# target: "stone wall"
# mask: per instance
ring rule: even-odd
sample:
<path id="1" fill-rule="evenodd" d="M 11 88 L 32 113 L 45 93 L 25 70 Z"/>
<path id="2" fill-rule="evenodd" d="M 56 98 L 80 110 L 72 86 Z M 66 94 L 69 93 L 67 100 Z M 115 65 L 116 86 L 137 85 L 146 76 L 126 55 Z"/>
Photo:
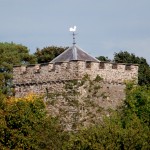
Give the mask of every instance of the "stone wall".
<path id="1" fill-rule="evenodd" d="M 109 109 L 115 109 L 122 104 L 125 97 L 125 87 L 124 80 L 134 80 L 136 84 L 138 80 L 138 65 L 119 64 L 102 62 L 98 63 L 94 62 L 76 61 L 72 61 L 68 63 L 62 63 L 50 64 L 52 63 L 23 66 L 15 66 L 13 69 L 13 82 L 15 90 L 15 97 L 23 97 L 29 93 L 44 94 L 45 96 L 45 101 L 47 109 L 52 116 L 56 116 L 60 118 L 60 122 L 64 127 L 65 130 L 78 130 L 80 127 L 98 123 L 102 120 L 102 115 L 109 115 Z M 95 80 L 98 74 L 101 77 L 100 82 Z M 73 85 L 73 87 L 65 86 L 74 83 L 74 81 L 78 81 L 75 83 L 78 85 Z M 86 80 L 83 78 L 88 75 L 90 79 Z M 73 94 L 74 90 L 80 94 Z M 86 81 L 82 86 L 82 81 Z"/>
<path id="2" fill-rule="evenodd" d="M 124 84 L 125 79 L 126 80 L 132 80 L 134 79 L 136 83 L 138 79 L 138 66 L 136 65 L 119 64 L 109 63 L 100 62 L 100 63 L 93 62 L 77 61 L 71 61 L 71 62 L 51 64 L 52 63 L 23 66 L 14 66 L 13 71 L 13 82 L 15 89 L 15 96 L 18 97 L 24 96 L 29 93 L 31 92 L 36 93 L 46 93 L 46 91 L 51 92 L 55 90 L 59 91 L 63 89 L 63 85 L 65 81 L 67 81 L 75 79 L 80 79 L 86 74 L 90 75 L 91 78 L 95 78 L 98 75 L 104 79 L 102 80 L 106 83 L 113 84 L 113 83 L 120 84 Z"/>
<path id="3" fill-rule="evenodd" d="M 104 83 L 103 81 L 91 80 L 85 80 L 84 78 L 80 80 L 82 81 L 86 81 L 82 85 L 78 80 L 76 84 L 71 84 L 70 88 L 66 89 L 66 91 L 60 91 L 60 93 L 50 94 L 45 98 L 45 102 L 47 107 L 48 112 L 53 116 L 58 117 L 65 130 L 80 130 L 83 126 L 87 126 L 95 124 L 97 124 L 102 121 L 104 115 L 105 115 L 109 116 L 111 113 L 110 109 L 115 109 L 119 106 L 121 106 L 125 97 L 125 91 L 124 93 L 125 86 L 124 84 L 110 83 Z M 71 81 L 68 81 L 64 84 L 66 84 L 73 83 L 75 83 Z"/>

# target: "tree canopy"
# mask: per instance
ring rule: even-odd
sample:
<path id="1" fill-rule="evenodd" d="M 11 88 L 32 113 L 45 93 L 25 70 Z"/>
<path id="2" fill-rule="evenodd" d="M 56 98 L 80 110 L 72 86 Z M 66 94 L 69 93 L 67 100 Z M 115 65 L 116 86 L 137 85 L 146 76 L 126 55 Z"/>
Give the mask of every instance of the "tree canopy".
<path id="1" fill-rule="evenodd" d="M 0 149 L 31 149 L 38 150 L 43 149 L 47 150 L 52 149 L 57 149 L 62 146 L 61 145 L 61 135 L 60 137 L 61 128 L 57 122 L 57 118 L 52 118 L 51 116 L 47 114 L 44 103 L 42 97 L 40 97 L 33 95 L 29 95 L 23 98 L 16 98 L 12 97 L 7 99 L 4 96 L 0 95 Z"/>
<path id="2" fill-rule="evenodd" d="M 41 49 L 37 48 L 36 52 L 33 54 L 36 56 L 38 64 L 39 63 L 46 63 L 51 61 L 52 60 L 67 49 L 69 47 L 62 47 L 52 46 L 48 46 L 50 47 L 45 47 Z"/>
<path id="3" fill-rule="evenodd" d="M 10 89 L 10 87 L 9 89 L 11 83 L 12 73 L 13 65 L 27 64 L 31 64 L 36 63 L 36 61 L 35 56 L 34 56 L 30 54 L 29 55 L 29 51 L 27 47 L 19 44 L 11 43 L 0 43 L 0 88 L 4 93 L 8 93 Z"/>
<path id="4" fill-rule="evenodd" d="M 102 56 L 96 57 L 98 60 L 103 61 L 110 62 L 111 61 L 108 57 Z"/>

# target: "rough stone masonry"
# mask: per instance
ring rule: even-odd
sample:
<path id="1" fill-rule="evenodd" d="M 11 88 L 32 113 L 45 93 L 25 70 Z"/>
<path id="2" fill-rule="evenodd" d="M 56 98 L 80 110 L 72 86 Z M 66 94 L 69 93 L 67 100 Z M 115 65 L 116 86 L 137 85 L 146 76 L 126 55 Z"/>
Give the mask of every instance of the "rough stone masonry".
<path id="1" fill-rule="evenodd" d="M 100 107 L 106 109 L 111 108 L 115 108 L 120 105 L 121 101 L 125 98 L 125 91 L 124 93 L 125 85 L 125 81 L 129 80 L 133 80 L 136 84 L 138 80 L 138 65 L 130 64 L 120 64 L 109 62 L 102 62 L 92 57 L 75 45 L 74 45 L 50 62 L 45 64 L 14 66 L 13 71 L 13 82 L 15 89 L 15 97 L 22 97 L 30 93 L 40 94 L 44 94 L 46 95 L 50 93 L 59 92 L 57 93 L 64 91 L 65 84 L 73 80 L 81 80 L 85 75 L 89 75 L 90 79 L 92 80 L 99 76 L 102 78 L 101 87 L 101 91 L 105 92 L 106 94 L 105 100 L 101 98 L 97 98 L 97 100 L 93 99 L 96 103 L 95 104 Z M 53 107 L 49 106 L 51 113 L 55 112 L 55 114 L 60 114 L 60 108 L 63 108 L 69 114 L 67 115 L 72 115 L 77 113 L 77 109 L 69 109 L 71 108 L 68 103 L 64 102 L 63 103 L 64 99 L 58 98 L 60 99 L 59 103 L 57 100 L 57 105 Z M 82 108 L 78 108 L 78 112 L 82 112 L 86 108 L 80 107 Z M 64 124 L 69 125 L 68 120 L 67 120 Z M 69 130 L 73 127 L 64 127 Z M 86 117 L 82 114 L 80 119 Z M 81 94 L 86 91 L 82 89 Z M 87 112 L 84 111 L 84 114 L 87 114 Z M 79 101 L 80 97 L 76 100 Z M 76 113 L 70 113 L 74 111 Z M 70 126 L 73 126 L 72 122 Z M 63 121 L 66 119 L 62 119 Z"/>

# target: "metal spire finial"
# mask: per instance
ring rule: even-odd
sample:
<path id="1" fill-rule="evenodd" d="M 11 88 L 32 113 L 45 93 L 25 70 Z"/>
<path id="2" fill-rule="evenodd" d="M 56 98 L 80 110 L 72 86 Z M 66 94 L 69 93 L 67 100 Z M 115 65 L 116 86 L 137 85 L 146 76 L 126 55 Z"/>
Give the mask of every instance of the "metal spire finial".
<path id="1" fill-rule="evenodd" d="M 75 35 L 77 35 L 73 32 L 72 36 L 73 34 L 73 45 L 75 45 L 76 44 L 75 39 Z"/>
<path id="2" fill-rule="evenodd" d="M 75 37 L 76 33 L 75 35 L 76 27 L 75 25 L 72 29 L 72 26 L 69 30 L 69 31 L 74 33 L 72 34 L 73 36 L 73 45 L 77 44 L 76 43 L 75 41 Z"/>

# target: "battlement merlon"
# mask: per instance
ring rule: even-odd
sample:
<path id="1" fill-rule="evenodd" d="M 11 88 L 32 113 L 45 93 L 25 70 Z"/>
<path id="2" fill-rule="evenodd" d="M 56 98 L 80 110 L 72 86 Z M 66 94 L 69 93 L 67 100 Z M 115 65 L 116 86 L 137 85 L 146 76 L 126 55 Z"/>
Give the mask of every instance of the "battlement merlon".
<path id="1" fill-rule="evenodd" d="M 75 61 L 66 62 L 52 63 L 39 64 L 23 66 L 25 65 L 19 66 L 14 66 L 13 71 L 13 84 L 16 85 L 30 83 L 37 83 L 42 82 L 57 81 L 77 79 L 81 79 L 85 74 L 88 74 L 92 77 L 90 78 L 94 78 L 98 75 L 102 77 L 104 81 L 111 82 L 122 83 L 126 80 L 133 80 L 138 81 L 138 65 L 136 64 L 113 63 L 109 62 L 94 62 L 88 61 L 79 60 Z"/>

